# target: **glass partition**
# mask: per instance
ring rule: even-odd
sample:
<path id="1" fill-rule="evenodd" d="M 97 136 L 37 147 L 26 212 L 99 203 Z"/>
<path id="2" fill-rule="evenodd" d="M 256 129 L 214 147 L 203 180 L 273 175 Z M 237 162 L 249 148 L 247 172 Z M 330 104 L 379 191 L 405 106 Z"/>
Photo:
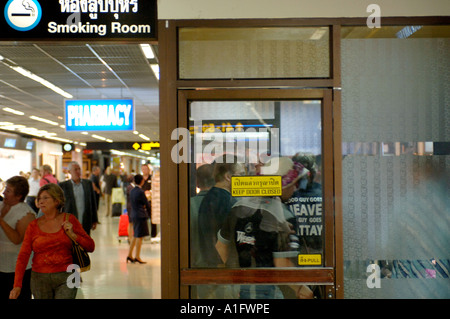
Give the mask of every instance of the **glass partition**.
<path id="1" fill-rule="evenodd" d="M 342 28 L 342 99 L 344 270 L 344 298 L 450 298 L 449 275 L 450 271 L 449 250 L 450 202 L 449 198 L 450 130 L 449 86 L 450 66 L 450 30 L 448 26 L 384 26 L 379 30 L 371 30 L 366 27 Z"/>

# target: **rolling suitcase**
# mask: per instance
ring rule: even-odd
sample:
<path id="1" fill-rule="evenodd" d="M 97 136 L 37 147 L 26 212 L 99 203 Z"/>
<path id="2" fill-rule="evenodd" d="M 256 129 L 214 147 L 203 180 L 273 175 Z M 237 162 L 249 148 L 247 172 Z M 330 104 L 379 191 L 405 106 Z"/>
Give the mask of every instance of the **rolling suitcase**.
<path id="1" fill-rule="evenodd" d="M 112 206 L 112 215 L 113 217 L 117 217 L 122 215 L 122 203 L 113 203 Z"/>
<path id="2" fill-rule="evenodd" d="M 128 230 L 129 222 L 128 215 L 125 213 L 121 215 L 119 220 L 118 235 L 118 240 L 120 244 L 123 238 L 124 241 L 126 238 L 127 242 L 129 239 L 128 234 Z"/>

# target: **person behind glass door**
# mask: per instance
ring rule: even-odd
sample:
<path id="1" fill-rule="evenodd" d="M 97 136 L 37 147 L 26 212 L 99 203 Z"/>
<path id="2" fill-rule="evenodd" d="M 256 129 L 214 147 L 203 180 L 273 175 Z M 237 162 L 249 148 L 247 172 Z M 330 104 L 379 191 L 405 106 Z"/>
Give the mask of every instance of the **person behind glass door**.
<path id="1" fill-rule="evenodd" d="M 28 262 L 32 253 L 34 253 L 32 259 L 31 290 L 35 299 L 75 299 L 77 292 L 77 287 L 70 288 L 67 284 L 68 277 L 72 275 L 72 271 L 67 272 L 67 267 L 73 263 L 72 252 L 72 241 L 69 236 L 88 252 L 94 252 L 95 244 L 92 238 L 86 233 L 78 220 L 72 214 L 68 214 L 68 220 L 66 220 L 66 213 L 62 212 L 65 203 L 64 192 L 58 184 L 50 183 L 45 185 L 39 190 L 37 198 L 38 207 L 44 214 L 30 223 L 26 230 L 24 240 L 17 259 L 14 286 L 10 293 L 10 299 L 17 299 L 22 291 L 23 276 Z"/>
<path id="2" fill-rule="evenodd" d="M 322 185 L 315 181 L 317 169 L 316 160 L 315 156 L 311 154 L 302 153 L 298 153 L 291 159 L 295 162 L 300 163 L 308 169 L 309 173 L 308 177 L 301 180 L 298 188 L 287 202 L 288 207 L 294 215 L 289 221 L 293 224 L 297 234 L 301 248 L 298 252 L 310 254 L 314 253 L 318 254 L 322 254 L 322 234 L 323 230 L 322 201 Z"/>
<path id="3" fill-rule="evenodd" d="M 217 239 L 217 233 L 232 207 L 236 202 L 235 198 L 231 196 L 231 177 L 234 175 L 245 175 L 244 165 L 238 162 L 237 157 L 233 156 L 231 161 L 227 162 L 227 156 L 225 155 L 214 162 L 214 174 L 215 184 L 208 192 L 204 198 L 199 208 L 198 221 L 199 234 L 200 242 L 201 266 L 210 267 L 219 267 L 222 263 L 220 257 L 217 253 L 215 246 Z"/>
<path id="4" fill-rule="evenodd" d="M 6 181 L 6 187 L 4 193 L 4 200 L 0 202 L 0 299 L 7 299 L 14 282 L 15 270 L 16 261 L 24 238 L 25 232 L 28 226 L 35 218 L 35 213 L 24 201 L 28 193 L 29 187 L 28 182 L 23 176 L 14 176 Z M 30 281 L 31 273 L 31 262 L 27 263 L 24 278 L 23 292 L 20 299 L 31 299 Z"/>
<path id="5" fill-rule="evenodd" d="M 142 242 L 143 238 L 150 235 L 149 234 L 148 220 L 150 216 L 150 205 L 145 195 L 145 193 L 142 187 L 144 185 L 145 181 L 142 175 L 138 174 L 134 176 L 135 187 L 130 191 L 131 213 L 131 218 L 133 225 L 133 237 L 130 244 L 129 251 L 126 261 L 137 262 L 142 264 L 147 262 L 142 261 L 140 257 Z M 133 251 L 136 247 L 135 256 L 133 259 Z"/>
<path id="6" fill-rule="evenodd" d="M 245 176 L 245 168 L 243 164 L 238 162 L 237 156 L 227 156 L 225 155 L 216 159 L 214 163 L 214 170 L 213 172 L 215 184 L 208 192 L 202 201 L 199 209 L 198 218 L 198 231 L 200 259 L 199 267 L 223 267 L 222 261 L 216 250 L 215 245 L 217 238 L 217 232 L 221 227 L 224 220 L 229 213 L 236 199 L 231 196 L 231 177 L 234 175 Z M 224 286 L 205 285 L 196 287 L 199 298 L 235 298 L 234 287 Z"/>
<path id="7" fill-rule="evenodd" d="M 196 195 L 190 198 L 190 217 L 191 239 L 191 261 L 192 259 L 191 267 L 197 267 L 201 265 L 200 254 L 200 241 L 198 225 L 198 219 L 199 209 L 202 202 L 204 198 L 210 189 L 214 186 L 215 182 L 213 173 L 214 165 L 210 164 L 204 164 L 197 168 L 196 181 L 196 185 L 199 191 Z"/>
<path id="8" fill-rule="evenodd" d="M 297 252 L 290 251 L 288 238 L 292 232 L 292 225 L 286 220 L 291 214 L 284 204 L 293 194 L 297 186 L 297 182 L 308 174 L 308 170 L 298 163 L 294 163 L 289 157 L 275 157 L 261 167 L 261 175 L 273 175 L 282 177 L 282 196 L 266 197 L 252 197 L 244 198 L 235 204 L 219 232 L 216 248 L 222 260 L 230 267 L 282 267 L 293 266 L 287 264 L 288 257 L 296 256 Z M 277 288 L 272 285 L 255 285 L 256 298 L 267 299 L 277 298 Z M 298 297 L 312 297 L 309 287 L 297 286 L 287 292 L 285 287 L 281 287 L 283 294 L 293 296 L 295 292 Z M 243 285 L 239 294 L 241 299 L 252 298 L 249 286 Z"/>

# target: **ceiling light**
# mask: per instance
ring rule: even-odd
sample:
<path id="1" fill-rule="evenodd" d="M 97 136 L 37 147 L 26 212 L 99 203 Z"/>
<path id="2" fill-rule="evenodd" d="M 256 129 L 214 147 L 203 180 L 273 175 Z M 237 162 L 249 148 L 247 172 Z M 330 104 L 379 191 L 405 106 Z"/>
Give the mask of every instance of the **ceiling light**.
<path id="1" fill-rule="evenodd" d="M 42 118 L 35 116 L 30 116 L 31 119 L 45 123 L 53 125 L 59 125 L 58 123 L 53 121 Z"/>
<path id="2" fill-rule="evenodd" d="M 0 122 L 0 126 L 10 126 L 14 124 L 11 122 Z"/>
<path id="3" fill-rule="evenodd" d="M 145 140 L 149 141 L 151 139 L 149 138 L 143 134 L 139 134 L 139 138 L 140 137 Z"/>
<path id="4" fill-rule="evenodd" d="M 19 111 L 15 110 L 8 107 L 4 107 L 3 109 L 4 111 L 18 115 L 23 115 L 26 113 Z"/>
<path id="5" fill-rule="evenodd" d="M 159 66 L 158 64 L 152 64 L 150 65 L 153 72 L 156 78 L 159 80 L 160 77 Z"/>
<path id="6" fill-rule="evenodd" d="M 73 97 L 73 96 L 65 91 L 46 80 L 25 69 L 21 67 L 16 65 L 16 66 L 8 64 L 7 64 L 10 68 L 23 75 L 24 76 L 29 78 L 43 85 L 68 99 L 74 98 Z"/>
<path id="7" fill-rule="evenodd" d="M 0 127 L 5 130 L 9 130 L 13 131 L 17 129 L 21 129 L 26 127 L 25 125 L 14 124 L 10 125 L 5 125 Z"/>
<path id="8" fill-rule="evenodd" d="M 53 136 L 46 136 L 46 138 L 59 141 L 69 143 L 73 143 L 73 141 L 71 140 L 66 139 Z"/>
<path id="9" fill-rule="evenodd" d="M 106 138 L 95 134 L 90 135 L 94 138 L 101 140 L 106 141 Z"/>
<path id="10" fill-rule="evenodd" d="M 150 45 L 148 44 L 140 44 L 141 48 L 144 54 L 147 59 L 154 59 L 155 57 L 154 53 Z"/>

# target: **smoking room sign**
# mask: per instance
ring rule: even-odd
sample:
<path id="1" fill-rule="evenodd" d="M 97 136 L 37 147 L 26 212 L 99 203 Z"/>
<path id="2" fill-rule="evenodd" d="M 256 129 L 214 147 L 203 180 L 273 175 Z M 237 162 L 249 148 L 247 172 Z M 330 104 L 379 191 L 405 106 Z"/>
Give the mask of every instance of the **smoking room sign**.
<path id="1" fill-rule="evenodd" d="M 8 0 L 2 9 L 4 13 L 0 20 L 0 39 L 64 39 L 83 38 L 87 39 L 124 38 L 143 38 L 147 40 L 157 40 L 157 34 L 156 26 L 157 20 L 157 0 L 44 0 Z"/>

